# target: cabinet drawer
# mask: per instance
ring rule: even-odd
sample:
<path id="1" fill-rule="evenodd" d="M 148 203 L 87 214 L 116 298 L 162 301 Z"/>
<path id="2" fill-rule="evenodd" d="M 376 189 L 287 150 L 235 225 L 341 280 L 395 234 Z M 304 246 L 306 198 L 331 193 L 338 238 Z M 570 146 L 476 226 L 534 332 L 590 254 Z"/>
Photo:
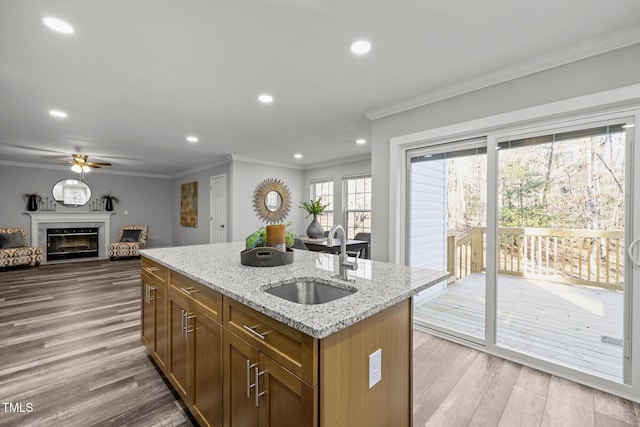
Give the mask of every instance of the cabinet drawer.
<path id="1" fill-rule="evenodd" d="M 222 325 L 222 295 L 210 288 L 175 272 L 170 271 L 169 276 L 169 283 L 174 290 L 188 297 L 199 304 L 205 311 L 210 318 Z"/>
<path id="2" fill-rule="evenodd" d="M 167 268 L 164 266 L 143 256 L 142 259 L 142 271 L 153 278 L 164 283 L 166 283 L 167 272 Z"/>
<path id="3" fill-rule="evenodd" d="M 267 355 L 306 382 L 311 385 L 317 384 L 317 360 L 314 356 L 317 349 L 317 340 L 278 321 L 229 298 L 224 297 L 224 326 L 235 334 Z"/>

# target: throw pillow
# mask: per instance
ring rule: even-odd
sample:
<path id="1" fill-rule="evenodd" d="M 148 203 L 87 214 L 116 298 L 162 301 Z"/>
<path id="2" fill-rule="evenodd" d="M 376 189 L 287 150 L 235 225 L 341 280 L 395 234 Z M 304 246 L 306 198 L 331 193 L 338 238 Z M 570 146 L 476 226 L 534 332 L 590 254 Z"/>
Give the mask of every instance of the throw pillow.
<path id="1" fill-rule="evenodd" d="M 24 247 L 26 246 L 24 243 L 22 236 L 20 232 L 14 232 L 12 233 L 0 233 L 0 249 L 4 249 Z"/>
<path id="2" fill-rule="evenodd" d="M 142 230 L 124 230 L 120 242 L 138 242 L 140 237 L 141 231 Z"/>

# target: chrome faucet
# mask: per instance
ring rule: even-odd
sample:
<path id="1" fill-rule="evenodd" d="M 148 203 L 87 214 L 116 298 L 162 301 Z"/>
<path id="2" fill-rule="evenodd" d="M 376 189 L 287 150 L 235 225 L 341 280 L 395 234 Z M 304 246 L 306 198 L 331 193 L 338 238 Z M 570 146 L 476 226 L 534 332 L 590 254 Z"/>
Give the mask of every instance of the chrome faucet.
<path id="1" fill-rule="evenodd" d="M 330 230 L 327 239 L 327 247 L 333 247 L 333 239 L 336 232 L 341 232 L 341 236 L 339 236 L 341 242 L 339 258 L 339 274 L 332 276 L 342 280 L 351 281 L 355 281 L 355 279 L 349 279 L 348 274 L 348 270 L 357 270 L 358 266 L 357 261 L 359 254 L 355 257 L 355 262 L 348 262 L 348 256 L 346 252 L 346 245 L 347 237 L 344 228 L 339 224 L 335 224 Z"/>

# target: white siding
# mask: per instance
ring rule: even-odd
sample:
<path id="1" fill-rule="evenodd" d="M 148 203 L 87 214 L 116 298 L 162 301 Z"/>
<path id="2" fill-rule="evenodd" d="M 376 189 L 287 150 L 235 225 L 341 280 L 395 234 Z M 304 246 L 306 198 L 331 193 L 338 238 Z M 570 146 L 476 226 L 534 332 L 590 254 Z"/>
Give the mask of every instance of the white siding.
<path id="1" fill-rule="evenodd" d="M 410 242 L 409 253 L 410 265 L 438 270 L 446 270 L 446 176 L 446 160 L 435 160 L 411 164 L 410 227 Z"/>

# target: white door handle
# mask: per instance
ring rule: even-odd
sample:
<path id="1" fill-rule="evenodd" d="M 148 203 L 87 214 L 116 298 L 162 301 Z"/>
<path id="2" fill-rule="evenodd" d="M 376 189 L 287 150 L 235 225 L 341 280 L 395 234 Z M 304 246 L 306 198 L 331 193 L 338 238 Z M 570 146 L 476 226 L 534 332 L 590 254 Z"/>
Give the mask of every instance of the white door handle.
<path id="1" fill-rule="evenodd" d="M 640 238 L 639 238 L 635 240 L 629 245 L 628 253 L 630 258 L 632 262 L 639 266 L 640 266 Z M 638 247 L 635 250 L 634 247 Z"/>

